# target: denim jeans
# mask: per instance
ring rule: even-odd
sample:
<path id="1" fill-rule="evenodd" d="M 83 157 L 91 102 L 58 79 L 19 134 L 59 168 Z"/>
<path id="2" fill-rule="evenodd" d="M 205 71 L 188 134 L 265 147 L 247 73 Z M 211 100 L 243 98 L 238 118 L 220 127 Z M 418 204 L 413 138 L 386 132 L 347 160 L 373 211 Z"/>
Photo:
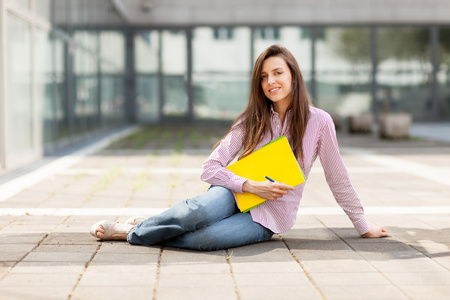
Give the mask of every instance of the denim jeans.
<path id="1" fill-rule="evenodd" d="M 241 213 L 236 205 L 234 197 L 231 191 L 223 187 L 213 185 L 205 194 L 182 202 L 158 215 L 151 217 L 137 225 L 128 235 L 127 240 L 130 244 L 141 245 L 162 245 L 181 248 L 210 251 L 230 248 L 265 241 L 271 239 L 273 232 L 252 220 L 250 213 Z"/>

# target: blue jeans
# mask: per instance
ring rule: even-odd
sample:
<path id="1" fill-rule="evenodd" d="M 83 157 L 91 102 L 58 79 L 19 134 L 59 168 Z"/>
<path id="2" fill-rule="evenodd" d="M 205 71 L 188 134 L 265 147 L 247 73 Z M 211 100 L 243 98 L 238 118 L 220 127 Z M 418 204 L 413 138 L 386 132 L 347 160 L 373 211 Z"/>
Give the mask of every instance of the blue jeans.
<path id="1" fill-rule="evenodd" d="M 213 185 L 205 194 L 182 202 L 158 215 L 151 217 L 137 225 L 128 235 L 127 240 L 130 244 L 150 246 L 155 244 L 188 249 L 211 251 L 230 248 L 265 241 L 271 239 L 273 232 L 252 220 L 250 213 L 241 213 L 236 205 L 234 197 L 231 191 L 223 187 Z"/>

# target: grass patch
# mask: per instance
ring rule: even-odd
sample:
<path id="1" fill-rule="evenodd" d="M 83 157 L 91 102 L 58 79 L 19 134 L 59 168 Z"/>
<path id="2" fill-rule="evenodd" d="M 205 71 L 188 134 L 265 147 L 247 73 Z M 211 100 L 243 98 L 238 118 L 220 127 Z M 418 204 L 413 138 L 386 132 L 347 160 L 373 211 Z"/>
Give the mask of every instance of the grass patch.
<path id="1" fill-rule="evenodd" d="M 146 186 L 149 178 L 150 177 L 148 173 L 147 172 L 143 172 L 135 177 L 133 183 L 132 190 L 135 191 L 141 189 Z"/>
<path id="2" fill-rule="evenodd" d="M 95 186 L 94 189 L 94 193 L 104 190 L 106 190 L 122 172 L 122 169 L 117 167 L 113 167 L 115 168 L 111 168 L 100 180 Z"/>

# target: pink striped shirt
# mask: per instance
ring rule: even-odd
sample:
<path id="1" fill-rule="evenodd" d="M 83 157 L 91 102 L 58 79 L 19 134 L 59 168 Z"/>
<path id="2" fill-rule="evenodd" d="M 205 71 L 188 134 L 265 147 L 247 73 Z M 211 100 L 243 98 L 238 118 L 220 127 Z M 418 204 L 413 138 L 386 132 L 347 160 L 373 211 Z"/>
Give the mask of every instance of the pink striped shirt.
<path id="1" fill-rule="evenodd" d="M 310 115 L 303 141 L 304 161 L 299 163 L 307 179 L 317 155 L 319 157 L 324 170 L 327 182 L 337 202 L 349 217 L 358 233 L 363 234 L 369 231 L 370 227 L 364 216 L 363 206 L 352 185 L 339 150 L 333 121 L 329 114 L 320 109 L 310 106 Z M 202 165 L 201 179 L 209 184 L 226 187 L 236 193 L 242 193 L 242 186 L 247 179 L 236 175 L 225 168 L 237 155 L 242 148 L 244 133 L 242 129 L 237 129 L 228 134 Z M 288 194 L 276 200 L 267 201 L 250 211 L 253 220 L 276 233 L 286 232 L 294 225 L 305 185 L 305 183 L 295 187 L 295 195 Z M 290 139 L 287 127 L 290 117 L 288 111 L 283 125 L 278 115 L 272 108 L 271 113 L 271 124 L 274 135 L 271 141 L 269 133 L 262 140 L 255 149 L 260 148 L 275 139 L 283 135 Z"/>

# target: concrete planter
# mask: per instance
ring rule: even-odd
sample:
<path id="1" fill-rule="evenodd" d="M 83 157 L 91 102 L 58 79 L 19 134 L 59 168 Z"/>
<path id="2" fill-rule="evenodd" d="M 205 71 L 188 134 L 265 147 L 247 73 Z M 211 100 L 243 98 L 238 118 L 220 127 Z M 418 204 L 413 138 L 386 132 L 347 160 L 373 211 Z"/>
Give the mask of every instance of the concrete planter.
<path id="1" fill-rule="evenodd" d="M 348 122 L 349 120 L 349 131 L 352 133 L 369 133 L 372 131 L 372 127 L 374 120 L 374 116 L 369 113 L 365 113 L 367 114 L 362 114 L 357 116 L 353 116 L 349 117 Z"/>
<path id="2" fill-rule="evenodd" d="M 380 115 L 378 120 L 379 126 L 379 132 L 380 136 L 384 138 L 395 139 L 403 139 L 408 138 L 412 122 L 412 115 L 405 113 L 386 113 Z"/>

